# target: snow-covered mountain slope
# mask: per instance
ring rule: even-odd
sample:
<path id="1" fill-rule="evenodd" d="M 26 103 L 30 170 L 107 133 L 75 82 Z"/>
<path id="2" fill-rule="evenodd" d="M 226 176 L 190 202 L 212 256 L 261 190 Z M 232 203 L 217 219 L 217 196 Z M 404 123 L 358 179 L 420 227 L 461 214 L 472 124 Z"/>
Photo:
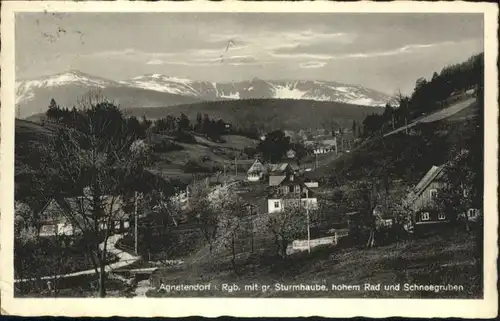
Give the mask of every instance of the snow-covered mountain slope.
<path id="1" fill-rule="evenodd" d="M 250 81 L 245 81 L 234 83 L 214 83 L 203 81 L 194 81 L 187 79 L 175 78 L 157 74 L 140 76 L 120 83 L 127 85 L 154 90 L 187 96 L 191 96 L 206 100 L 229 99 L 269 98 L 286 99 L 305 99 L 321 101 L 334 101 L 360 105 L 373 106 L 382 106 L 392 100 L 390 96 L 361 86 L 343 84 L 335 82 L 311 81 L 267 81 L 256 78 Z"/>
<path id="2" fill-rule="evenodd" d="M 45 89 L 69 85 L 73 85 L 89 87 L 103 88 L 116 85 L 116 82 L 102 78 L 88 75 L 79 71 L 68 71 L 68 72 L 56 74 L 46 77 L 16 82 L 16 102 L 21 102 L 33 99 L 35 98 L 35 91 L 38 89 Z"/>
<path id="3" fill-rule="evenodd" d="M 199 81 L 156 74 L 152 74 L 135 77 L 127 80 L 115 81 L 93 76 L 77 71 L 67 72 L 37 79 L 18 81 L 16 85 L 16 102 L 21 111 L 21 117 L 26 117 L 44 111 L 53 97 L 60 106 L 73 107 L 78 99 L 91 89 L 99 89 L 107 98 L 112 100 L 123 108 L 144 107 L 162 107 L 201 101 L 213 101 L 233 99 L 264 99 L 268 98 L 283 99 L 303 99 L 321 101 L 329 101 L 368 106 L 382 106 L 389 102 L 394 102 L 388 95 L 357 85 L 350 85 L 326 81 L 268 81 L 256 78 L 251 80 L 232 83 L 217 83 L 205 81 Z"/>
<path id="4" fill-rule="evenodd" d="M 91 90 L 99 91 L 104 96 L 118 105 L 123 108 L 138 107 L 149 107 L 168 106 L 180 104 L 192 103 L 200 101 L 195 96 L 189 95 L 177 95 L 175 94 L 126 85 L 119 82 L 96 77 L 76 71 L 72 71 L 42 78 L 19 81 L 16 84 L 16 104 L 20 114 L 15 117 L 25 118 L 38 113 L 43 113 L 47 109 L 51 99 L 54 98 L 59 105 L 70 108 L 74 106 L 78 106 L 78 100 Z"/>

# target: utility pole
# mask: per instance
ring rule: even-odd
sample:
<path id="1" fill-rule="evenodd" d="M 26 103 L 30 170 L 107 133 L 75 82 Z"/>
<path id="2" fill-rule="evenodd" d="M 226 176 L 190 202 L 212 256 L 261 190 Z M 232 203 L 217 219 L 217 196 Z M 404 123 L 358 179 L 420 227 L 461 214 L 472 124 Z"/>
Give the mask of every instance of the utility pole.
<path id="1" fill-rule="evenodd" d="M 136 255 L 138 255 L 138 193 L 136 192 L 134 192 L 135 199 L 135 203 L 134 216 L 135 222 L 134 226 L 135 230 L 134 242 L 135 246 L 134 247 Z"/>
<path id="2" fill-rule="evenodd" d="M 307 221 L 307 225 L 308 243 L 308 252 L 311 253 L 310 236 L 310 222 L 309 211 L 308 194 L 308 190 L 306 187 L 306 209 Z"/>
<path id="3" fill-rule="evenodd" d="M 408 106 L 408 102 L 409 101 L 405 100 L 405 107 L 404 111 L 405 115 L 405 133 L 408 134 L 407 120 Z"/>

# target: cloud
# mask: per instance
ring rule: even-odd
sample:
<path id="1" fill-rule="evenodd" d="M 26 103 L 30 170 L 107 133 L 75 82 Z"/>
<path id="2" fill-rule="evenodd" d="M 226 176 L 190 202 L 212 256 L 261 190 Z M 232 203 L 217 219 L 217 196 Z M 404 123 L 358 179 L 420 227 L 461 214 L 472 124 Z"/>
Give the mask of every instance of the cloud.
<path id="1" fill-rule="evenodd" d="M 356 35 L 339 32 L 324 33 L 311 30 L 304 31 L 264 31 L 256 33 L 246 33 L 244 32 L 237 34 L 233 32 L 213 34 L 209 37 L 209 41 L 214 42 L 226 41 L 233 40 L 236 46 L 230 48 L 227 52 L 236 52 L 239 54 L 251 55 L 257 59 L 266 60 L 263 58 L 273 58 L 273 54 L 281 50 L 291 50 L 321 44 L 344 44 L 352 42 Z M 207 51 L 199 52 L 199 54 L 208 54 L 215 51 L 220 54 L 226 49 L 222 50 L 216 50 L 212 49 Z"/>
<path id="2" fill-rule="evenodd" d="M 145 64 L 150 65 L 159 65 L 164 64 L 164 61 L 163 61 L 159 59 L 153 59 L 149 61 Z"/>
<path id="3" fill-rule="evenodd" d="M 300 66 L 302 68 L 320 68 L 325 66 L 326 64 L 326 62 L 318 61 L 309 61 L 307 62 L 301 63 Z"/>
<path id="4" fill-rule="evenodd" d="M 413 44 L 407 45 L 393 49 L 380 51 L 357 52 L 342 54 L 320 54 L 295 52 L 289 52 L 285 53 L 277 52 L 272 54 L 273 56 L 278 58 L 299 59 L 333 60 L 350 59 L 373 58 L 377 57 L 390 56 L 412 53 L 416 52 L 422 49 L 426 49 L 436 47 L 441 47 L 447 45 L 452 45 L 459 44 L 456 42 L 446 41 L 444 42 L 435 43 L 427 44 Z"/>
<path id="5" fill-rule="evenodd" d="M 243 31 L 236 33 L 232 32 L 213 34 L 207 36 L 205 41 L 200 41 L 196 49 L 183 49 L 173 46 L 171 52 L 149 52 L 129 48 L 121 50 L 115 50 L 98 52 L 81 55 L 90 58 L 100 59 L 105 58 L 123 60 L 146 65 L 167 65 L 193 67 L 221 66 L 253 66 L 283 63 L 285 61 L 292 61 L 303 69 L 311 69 L 324 67 L 328 61 L 342 60 L 367 59 L 409 54 L 456 44 L 458 42 L 446 41 L 433 43 L 407 44 L 390 49 L 366 50 L 361 51 L 358 45 L 359 38 L 355 33 L 333 32 L 327 33 L 307 30 L 305 31 L 283 31 L 279 32 L 263 31 L 259 33 L 251 33 Z M 231 39 L 233 46 L 227 48 L 227 43 Z M 213 44 L 219 44 L 219 48 Z M 378 44 L 374 40 L 374 45 Z"/>

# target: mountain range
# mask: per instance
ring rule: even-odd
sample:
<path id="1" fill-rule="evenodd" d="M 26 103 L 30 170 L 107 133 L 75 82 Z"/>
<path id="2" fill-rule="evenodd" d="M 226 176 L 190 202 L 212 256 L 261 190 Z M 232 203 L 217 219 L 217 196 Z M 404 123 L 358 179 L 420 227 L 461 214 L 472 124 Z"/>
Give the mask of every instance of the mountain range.
<path id="1" fill-rule="evenodd" d="M 16 103 L 19 117 L 25 118 L 35 114 L 44 112 L 53 97 L 60 106 L 72 107 L 77 105 L 77 99 L 92 89 L 98 89 L 101 93 L 124 109 L 143 107 L 164 107 L 189 104 L 205 101 L 235 100 L 242 99 L 295 99 L 319 101 L 328 101 L 365 106 L 382 106 L 389 102 L 394 103 L 393 99 L 386 94 L 357 85 L 351 85 L 330 81 L 316 81 L 306 80 L 290 81 L 286 80 L 268 81 L 256 78 L 251 80 L 231 83 L 220 83 L 192 80 L 167 76 L 159 74 L 149 74 L 121 81 L 117 81 L 94 76 L 78 71 L 70 71 L 36 79 L 20 80 L 16 82 Z"/>

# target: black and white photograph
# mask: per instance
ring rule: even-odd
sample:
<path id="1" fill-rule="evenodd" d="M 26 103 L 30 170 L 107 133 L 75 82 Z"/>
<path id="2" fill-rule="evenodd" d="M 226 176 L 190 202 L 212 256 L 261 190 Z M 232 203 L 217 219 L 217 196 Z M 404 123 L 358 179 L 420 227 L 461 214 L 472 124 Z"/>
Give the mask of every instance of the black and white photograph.
<path id="1" fill-rule="evenodd" d="M 12 114 L 12 178 L 2 173 L 2 180 L 13 179 L 13 206 L 12 228 L 3 224 L 2 231 L 13 228 L 12 291 L 14 298 L 211 298 L 424 299 L 485 299 L 485 226 L 498 218 L 497 209 L 485 205 L 485 174 L 497 180 L 496 172 L 485 172 L 485 122 L 487 110 L 499 111 L 495 100 L 485 101 L 485 12 L 334 12 L 230 12 L 226 11 L 144 12 L 119 11 L 115 11 L 39 10 L 15 12 L 13 26 L 13 105 L 2 104 Z"/>

